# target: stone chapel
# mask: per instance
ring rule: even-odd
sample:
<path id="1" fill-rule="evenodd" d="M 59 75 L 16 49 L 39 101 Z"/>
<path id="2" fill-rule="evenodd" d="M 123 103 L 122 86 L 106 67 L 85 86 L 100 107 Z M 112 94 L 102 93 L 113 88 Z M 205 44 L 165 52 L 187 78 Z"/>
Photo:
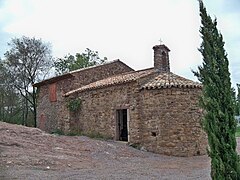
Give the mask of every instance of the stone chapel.
<path id="1" fill-rule="evenodd" d="M 35 84 L 33 86 L 38 88 L 37 127 L 47 132 L 51 132 L 57 129 L 67 132 L 78 130 L 85 133 L 98 133 L 110 137 L 115 140 L 120 141 L 126 141 L 130 143 L 137 144 L 152 152 L 168 155 L 181 156 L 187 156 L 202 155 L 206 153 L 207 141 L 206 135 L 203 131 L 200 124 L 202 115 L 202 111 L 198 106 L 198 99 L 202 91 L 202 86 L 201 84 L 177 75 L 171 72 L 169 58 L 169 48 L 162 44 L 153 47 L 154 54 L 153 59 L 154 63 L 154 67 L 136 71 L 121 61 L 117 60 L 100 65 L 77 70 L 55 77 L 51 78 Z M 79 109 L 74 112 L 70 111 L 67 104 L 71 101 L 77 99 L 81 102 Z"/>

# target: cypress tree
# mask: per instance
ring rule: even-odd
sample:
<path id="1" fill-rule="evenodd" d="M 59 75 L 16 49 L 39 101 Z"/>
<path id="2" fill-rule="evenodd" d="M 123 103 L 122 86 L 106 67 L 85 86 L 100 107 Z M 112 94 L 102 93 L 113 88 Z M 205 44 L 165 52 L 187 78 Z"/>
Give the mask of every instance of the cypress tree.
<path id="1" fill-rule="evenodd" d="M 236 128 L 236 122 L 234 118 L 234 110 L 229 69 L 228 70 L 229 62 L 224 47 L 223 35 L 217 30 L 217 19 L 212 20 L 208 14 L 202 0 L 199 0 L 201 23 L 200 31 L 202 40 L 199 50 L 201 53 L 203 58 L 203 62 L 202 66 L 199 66 L 197 72 L 193 72 L 195 76 L 197 76 L 199 80 L 203 85 L 203 93 L 200 99 L 200 104 L 204 111 L 203 123 L 202 124 L 204 129 L 208 136 L 208 144 L 209 142 L 208 154 L 211 159 L 211 176 L 213 180 L 231 179 L 234 180 L 240 179 L 240 172 L 239 157 L 236 151 L 236 140 L 235 136 Z"/>
<path id="2" fill-rule="evenodd" d="M 240 116 L 238 115 L 240 115 L 240 84 L 237 84 L 237 92 L 238 90 L 237 98 L 236 102 L 237 100 L 237 108 L 236 115 Z"/>

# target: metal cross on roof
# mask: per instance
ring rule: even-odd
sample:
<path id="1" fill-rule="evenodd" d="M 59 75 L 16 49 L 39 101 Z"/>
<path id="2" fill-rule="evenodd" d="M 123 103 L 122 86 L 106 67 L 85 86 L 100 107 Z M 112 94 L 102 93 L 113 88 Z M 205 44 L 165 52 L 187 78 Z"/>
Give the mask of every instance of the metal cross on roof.
<path id="1" fill-rule="evenodd" d="M 160 45 L 162 45 L 162 41 L 163 42 L 161 38 L 159 39 Z"/>

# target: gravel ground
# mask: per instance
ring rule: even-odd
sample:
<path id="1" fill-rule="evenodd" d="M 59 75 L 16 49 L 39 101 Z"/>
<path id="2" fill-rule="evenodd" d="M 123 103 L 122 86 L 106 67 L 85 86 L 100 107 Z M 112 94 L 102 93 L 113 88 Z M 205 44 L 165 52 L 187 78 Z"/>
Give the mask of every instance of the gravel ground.
<path id="1" fill-rule="evenodd" d="M 184 157 L 175 157 L 160 155 L 148 152 L 141 151 L 128 146 L 121 142 L 97 140 L 82 136 L 74 136 L 76 137 L 52 135 L 47 134 L 38 129 L 4 123 L 0 121 L 0 179 L 14 179 L 25 180 L 30 179 L 34 180 L 41 179 L 51 179 L 55 180 L 64 179 L 102 179 L 106 180 L 117 179 L 138 179 L 142 180 L 161 179 L 172 179 L 176 180 L 197 179 L 201 180 L 210 179 L 210 159 L 206 156 Z"/>

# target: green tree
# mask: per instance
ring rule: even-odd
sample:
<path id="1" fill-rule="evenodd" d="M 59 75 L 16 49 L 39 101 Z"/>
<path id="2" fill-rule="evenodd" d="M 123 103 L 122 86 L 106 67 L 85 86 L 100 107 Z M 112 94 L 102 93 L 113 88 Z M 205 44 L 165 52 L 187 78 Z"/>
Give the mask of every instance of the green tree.
<path id="1" fill-rule="evenodd" d="M 233 88 L 231 88 L 232 92 L 232 98 L 234 109 L 234 115 L 238 116 L 237 115 L 239 114 L 238 107 L 238 103 L 235 89 Z"/>
<path id="2" fill-rule="evenodd" d="M 23 104 L 24 110 L 23 120 L 22 124 L 25 125 L 27 120 L 29 116 L 29 112 L 32 112 L 34 121 L 34 125 L 36 128 L 36 108 L 37 104 L 36 99 L 36 89 L 30 86 L 40 80 L 42 80 L 52 66 L 51 50 L 48 44 L 44 43 L 41 39 L 29 38 L 24 36 L 20 38 L 13 38 L 9 44 L 10 48 L 5 54 L 5 59 L 3 63 L 6 73 L 9 78 L 7 83 L 13 88 L 16 89 L 23 99 Z"/>
<path id="3" fill-rule="evenodd" d="M 236 100 L 236 115 L 240 115 L 240 84 L 237 84 L 237 90 L 238 92 Z"/>
<path id="4" fill-rule="evenodd" d="M 93 51 L 87 48 L 84 53 L 78 53 L 74 56 L 69 54 L 63 58 L 58 58 L 54 63 L 56 74 L 60 75 L 71 71 L 83 68 L 100 64 L 104 63 L 107 59 L 105 56 L 103 59 L 99 57 L 99 55 L 97 51 Z"/>
<path id="5" fill-rule="evenodd" d="M 11 123 L 20 124 L 21 124 L 22 113 L 21 112 L 21 98 L 15 89 L 11 87 L 8 83 L 8 78 L 9 78 L 4 67 L 3 62 L 4 61 L 0 60 L 0 80 L 1 78 L 0 85 L 0 120 L 3 121 Z"/>
<path id="6" fill-rule="evenodd" d="M 236 151 L 236 140 L 235 136 L 236 128 L 236 123 L 234 117 L 234 110 L 229 69 L 229 64 L 226 52 L 225 53 L 223 38 L 217 27 L 217 20 L 212 20 L 208 14 L 202 0 L 199 0 L 201 21 L 202 25 L 200 29 L 201 36 L 203 41 L 202 42 L 199 50 L 203 57 L 203 65 L 198 67 L 198 72 L 193 72 L 203 84 L 203 94 L 200 100 L 200 104 L 205 111 L 203 121 L 203 127 L 208 136 L 209 148 L 208 153 L 211 158 L 211 176 L 213 180 L 231 179 L 234 180 L 240 179 L 240 172 L 239 157 Z"/>

